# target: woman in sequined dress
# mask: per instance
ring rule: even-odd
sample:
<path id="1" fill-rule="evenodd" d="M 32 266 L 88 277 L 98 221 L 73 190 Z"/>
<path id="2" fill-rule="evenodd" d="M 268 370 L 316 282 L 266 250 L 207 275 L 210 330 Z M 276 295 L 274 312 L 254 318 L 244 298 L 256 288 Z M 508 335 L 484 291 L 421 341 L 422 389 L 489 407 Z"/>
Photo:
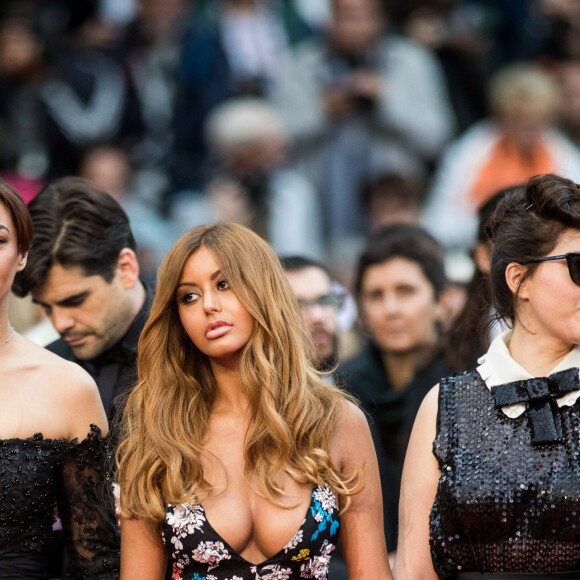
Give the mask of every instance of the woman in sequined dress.
<path id="1" fill-rule="evenodd" d="M 476 369 L 444 379 L 426 397 L 416 419 L 404 467 L 400 512 L 399 550 L 395 570 L 397 580 L 434 580 L 438 578 L 464 580 L 499 580 L 580 578 L 580 226 L 580 185 L 561 177 L 547 173 L 531 179 L 524 187 L 507 194 L 490 220 L 490 231 L 494 244 L 490 276 L 495 309 L 513 328 L 495 338 Z"/>
<path id="2" fill-rule="evenodd" d="M 62 522 L 69 559 L 70 572 L 76 579 L 111 580 L 119 578 L 119 545 L 111 485 L 107 486 L 107 453 L 103 437 L 107 434 L 107 422 L 96 385 L 80 367 L 64 360 L 27 340 L 14 331 L 8 319 L 8 298 L 15 275 L 24 268 L 33 233 L 31 220 L 24 202 L 6 182 L 0 180 L 0 520 L 0 580 L 45 580 L 47 576 L 47 554 L 50 544 L 56 505 Z"/>
<path id="3" fill-rule="evenodd" d="M 382 525 L 381 493 L 376 459 L 366 419 L 344 392 L 324 381 L 310 363 L 308 334 L 304 327 L 296 300 L 275 253 L 260 237 L 241 225 L 223 223 L 195 228 L 178 240 L 159 269 L 155 300 L 139 344 L 138 370 L 139 382 L 130 395 L 125 412 L 125 436 L 119 448 L 122 521 L 122 580 L 163 580 L 168 562 L 172 580 L 285 580 L 307 578 L 321 580 L 328 577 L 328 565 L 340 533 L 342 551 L 351 579 L 391 579 Z"/>

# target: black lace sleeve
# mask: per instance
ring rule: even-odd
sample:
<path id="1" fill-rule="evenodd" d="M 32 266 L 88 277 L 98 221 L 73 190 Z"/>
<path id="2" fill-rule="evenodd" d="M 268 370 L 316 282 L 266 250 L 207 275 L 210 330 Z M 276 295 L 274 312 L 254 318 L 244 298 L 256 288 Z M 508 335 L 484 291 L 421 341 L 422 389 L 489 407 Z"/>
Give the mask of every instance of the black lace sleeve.
<path id="1" fill-rule="evenodd" d="M 63 458 L 57 492 L 59 514 L 62 520 L 65 542 L 69 558 L 70 573 L 78 580 L 117 580 L 119 576 L 119 532 L 115 516 L 114 499 L 112 489 L 112 463 L 106 442 L 102 437 L 98 427 L 91 425 L 91 430 L 86 439 L 79 443 L 73 442 Z"/>

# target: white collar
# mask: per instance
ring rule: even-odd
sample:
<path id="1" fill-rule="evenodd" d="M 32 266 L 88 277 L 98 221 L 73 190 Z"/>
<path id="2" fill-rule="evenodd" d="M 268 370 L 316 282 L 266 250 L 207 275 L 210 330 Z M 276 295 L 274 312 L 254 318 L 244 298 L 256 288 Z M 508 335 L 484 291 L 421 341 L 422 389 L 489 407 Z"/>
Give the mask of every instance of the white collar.
<path id="1" fill-rule="evenodd" d="M 479 358 L 477 370 L 490 390 L 492 386 L 535 377 L 514 360 L 509 352 L 508 347 L 512 334 L 512 329 L 498 335 L 492 342 L 486 354 Z M 574 367 L 580 367 L 580 346 L 576 345 L 547 375 Z M 525 403 L 518 403 L 514 405 L 502 407 L 502 411 L 511 418 L 519 417 L 525 410 Z M 560 407 L 573 405 L 580 396 L 580 391 L 574 391 L 564 395 L 556 400 Z"/>

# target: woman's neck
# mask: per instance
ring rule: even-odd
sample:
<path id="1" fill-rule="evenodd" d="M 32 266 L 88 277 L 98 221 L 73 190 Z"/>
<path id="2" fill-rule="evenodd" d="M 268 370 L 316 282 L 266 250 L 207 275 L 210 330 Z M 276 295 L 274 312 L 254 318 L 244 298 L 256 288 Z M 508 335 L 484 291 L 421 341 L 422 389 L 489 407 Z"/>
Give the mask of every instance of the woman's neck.
<path id="1" fill-rule="evenodd" d="M 12 332 L 12 326 L 9 320 L 8 315 L 8 310 L 7 306 L 0 309 L 0 344 L 3 344 L 6 339 L 9 338 Z"/>
<path id="2" fill-rule="evenodd" d="M 225 366 L 220 365 L 216 363 L 212 363 L 212 368 L 218 391 L 218 395 L 214 407 L 214 411 L 245 414 L 249 406 L 249 402 L 247 397 L 242 388 L 238 370 Z"/>
<path id="3" fill-rule="evenodd" d="M 538 377 L 547 375 L 572 349 L 574 345 L 564 343 L 549 337 L 533 334 L 527 330 L 520 324 L 516 323 L 508 346 L 508 349 L 512 358 L 532 375 Z"/>

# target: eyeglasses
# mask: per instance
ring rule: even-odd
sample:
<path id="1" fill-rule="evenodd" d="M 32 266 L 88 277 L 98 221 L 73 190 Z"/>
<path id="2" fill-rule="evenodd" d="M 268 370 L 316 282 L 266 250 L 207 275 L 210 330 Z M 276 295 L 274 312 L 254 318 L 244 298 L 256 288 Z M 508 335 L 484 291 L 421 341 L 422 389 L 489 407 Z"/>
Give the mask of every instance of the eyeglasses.
<path id="1" fill-rule="evenodd" d="M 544 257 L 540 258 L 536 258 L 523 262 L 526 264 L 561 260 L 565 259 L 567 263 L 569 274 L 571 279 L 575 284 L 580 285 L 580 253 L 576 252 L 571 252 L 561 255 Z"/>
<path id="2" fill-rule="evenodd" d="M 345 295 L 341 294 L 326 294 L 310 300 L 303 299 L 299 298 L 298 301 L 299 307 L 304 310 L 316 306 L 325 309 L 331 309 L 329 308 L 337 309 L 341 308 L 344 302 Z"/>

